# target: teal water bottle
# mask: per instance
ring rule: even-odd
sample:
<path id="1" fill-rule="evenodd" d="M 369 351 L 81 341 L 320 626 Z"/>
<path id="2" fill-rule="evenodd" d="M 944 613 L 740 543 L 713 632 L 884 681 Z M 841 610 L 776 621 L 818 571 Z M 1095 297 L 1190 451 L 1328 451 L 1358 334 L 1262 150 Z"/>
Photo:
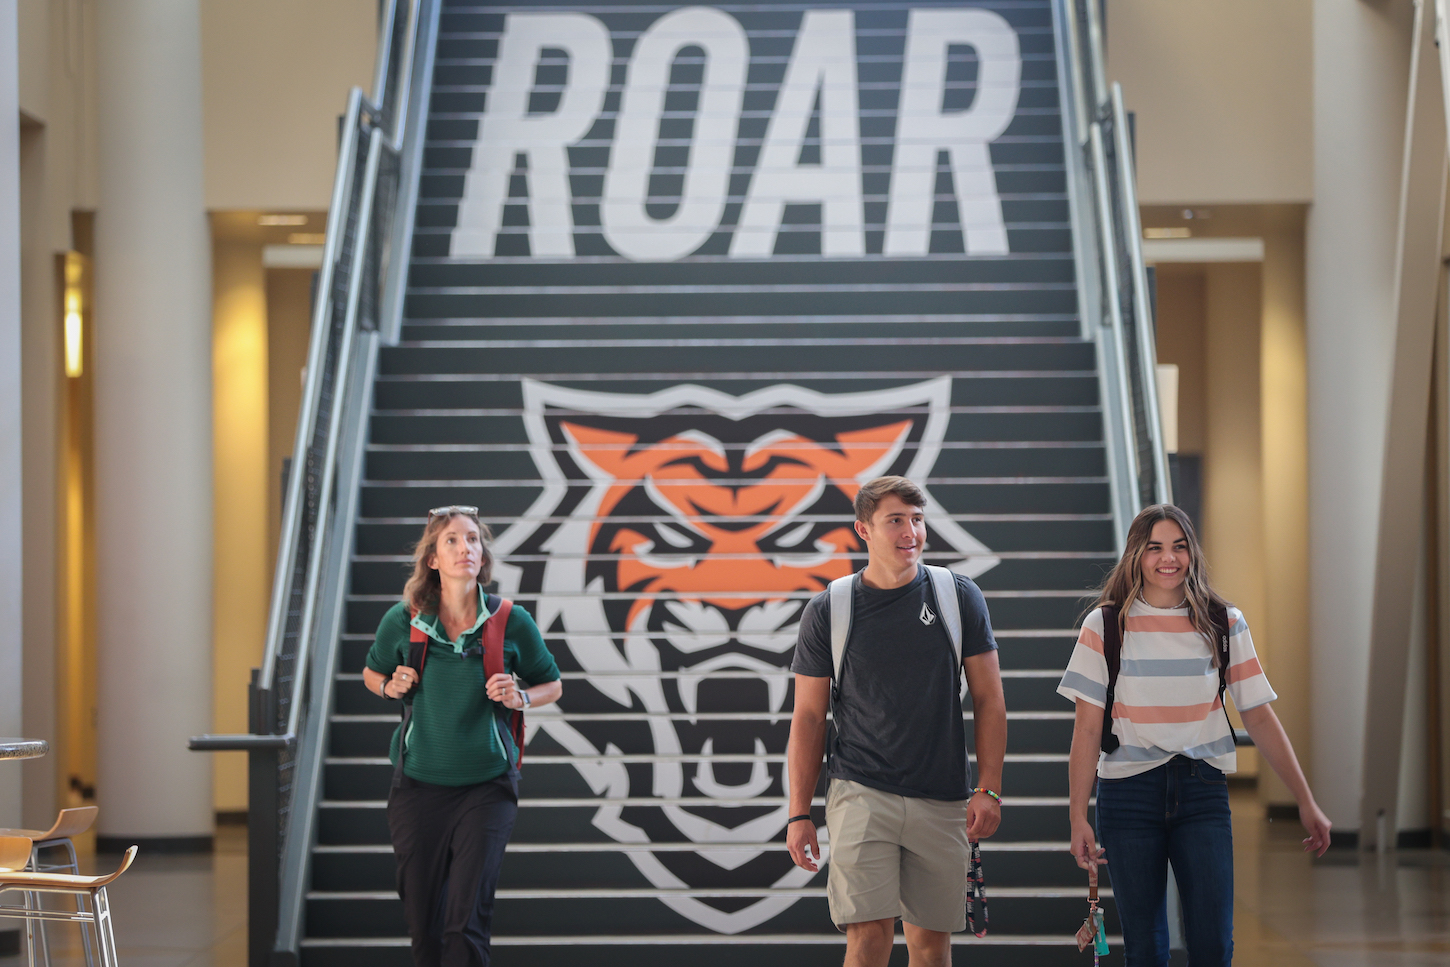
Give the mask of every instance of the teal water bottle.
<path id="1" fill-rule="evenodd" d="M 1094 922 L 1096 927 L 1095 944 L 1095 951 L 1100 957 L 1108 954 L 1109 950 L 1106 938 L 1106 934 L 1103 910 L 1099 908 L 1094 910 Z"/>

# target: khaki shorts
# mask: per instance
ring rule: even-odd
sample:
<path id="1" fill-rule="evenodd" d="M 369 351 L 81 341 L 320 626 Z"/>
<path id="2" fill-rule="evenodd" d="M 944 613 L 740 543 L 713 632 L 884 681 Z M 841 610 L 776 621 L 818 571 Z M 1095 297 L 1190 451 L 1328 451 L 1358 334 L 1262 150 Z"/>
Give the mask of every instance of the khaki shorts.
<path id="1" fill-rule="evenodd" d="M 851 923 L 900 918 L 919 927 L 944 933 L 965 930 L 969 848 L 966 833 L 967 800 L 943 801 L 897 796 L 853 781 L 832 779 L 826 796 L 826 816 L 830 848 L 827 892 L 831 917 L 839 929 Z"/>

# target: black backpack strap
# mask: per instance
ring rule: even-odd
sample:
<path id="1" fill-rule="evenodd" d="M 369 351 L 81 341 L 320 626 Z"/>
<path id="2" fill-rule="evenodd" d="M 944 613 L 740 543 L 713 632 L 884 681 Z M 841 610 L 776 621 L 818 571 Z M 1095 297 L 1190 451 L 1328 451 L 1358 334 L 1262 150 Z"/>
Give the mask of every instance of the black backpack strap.
<path id="1" fill-rule="evenodd" d="M 1212 614 L 1216 640 L 1214 644 L 1218 659 L 1218 672 L 1219 682 L 1218 697 L 1232 736 L 1235 731 L 1232 720 L 1229 716 L 1224 698 L 1227 686 L 1227 677 L 1230 660 L 1230 648 L 1229 643 L 1231 628 L 1227 606 L 1221 606 Z"/>
<path id="2" fill-rule="evenodd" d="M 399 752 L 392 779 L 391 788 L 399 788 L 403 777 L 407 746 L 407 739 L 413 711 L 413 702 L 423 683 L 423 669 L 426 659 L 428 644 L 428 636 L 416 628 L 411 628 L 408 661 L 408 666 L 418 671 L 418 682 L 402 700 L 401 721 L 399 737 Z"/>
<path id="3" fill-rule="evenodd" d="M 1122 638 L 1117 606 L 1111 604 L 1102 606 L 1104 655 L 1107 665 L 1108 675 L 1101 741 L 1102 752 L 1111 753 L 1117 749 L 1121 743 L 1113 732 L 1113 718 L 1112 711 L 1115 701 L 1115 689 L 1121 666 Z"/>

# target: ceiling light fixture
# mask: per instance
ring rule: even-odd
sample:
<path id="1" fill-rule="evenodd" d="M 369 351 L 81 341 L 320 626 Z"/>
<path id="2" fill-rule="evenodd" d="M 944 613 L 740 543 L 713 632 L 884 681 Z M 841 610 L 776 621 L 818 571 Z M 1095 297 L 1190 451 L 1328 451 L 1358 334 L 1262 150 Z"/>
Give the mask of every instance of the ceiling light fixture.
<path id="1" fill-rule="evenodd" d="M 325 233 L 291 233 L 288 237 L 288 244 L 297 245 L 320 245 L 325 243 L 326 237 Z"/>
<path id="2" fill-rule="evenodd" d="M 265 214 L 258 217 L 257 225 L 270 227 L 277 226 L 300 226 L 308 224 L 308 216 L 297 214 Z"/>

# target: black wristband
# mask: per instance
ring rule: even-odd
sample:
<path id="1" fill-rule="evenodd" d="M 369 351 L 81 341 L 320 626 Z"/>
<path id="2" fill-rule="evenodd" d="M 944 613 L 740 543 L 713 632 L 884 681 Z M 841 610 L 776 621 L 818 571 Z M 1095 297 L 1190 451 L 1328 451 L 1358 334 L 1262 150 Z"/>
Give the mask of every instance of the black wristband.
<path id="1" fill-rule="evenodd" d="M 788 825 L 797 821 L 806 820 L 810 820 L 812 817 L 808 814 L 803 814 L 789 818 L 786 825 Z"/>
<path id="2" fill-rule="evenodd" d="M 385 679 L 380 689 L 380 695 L 385 699 L 391 701 L 397 701 L 396 697 L 387 695 L 386 690 L 387 684 L 389 684 L 392 679 Z"/>

